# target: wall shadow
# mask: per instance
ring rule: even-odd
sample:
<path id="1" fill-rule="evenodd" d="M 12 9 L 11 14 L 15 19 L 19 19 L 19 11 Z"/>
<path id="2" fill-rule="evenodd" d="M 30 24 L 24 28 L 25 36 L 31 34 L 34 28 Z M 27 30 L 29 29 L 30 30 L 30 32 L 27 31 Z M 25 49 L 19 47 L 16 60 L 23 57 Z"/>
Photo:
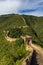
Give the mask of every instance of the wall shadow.
<path id="1" fill-rule="evenodd" d="M 39 65 L 37 62 L 37 57 L 36 59 L 37 54 L 35 50 L 33 50 L 32 59 L 31 57 L 30 63 L 28 59 L 26 61 L 26 65 Z"/>

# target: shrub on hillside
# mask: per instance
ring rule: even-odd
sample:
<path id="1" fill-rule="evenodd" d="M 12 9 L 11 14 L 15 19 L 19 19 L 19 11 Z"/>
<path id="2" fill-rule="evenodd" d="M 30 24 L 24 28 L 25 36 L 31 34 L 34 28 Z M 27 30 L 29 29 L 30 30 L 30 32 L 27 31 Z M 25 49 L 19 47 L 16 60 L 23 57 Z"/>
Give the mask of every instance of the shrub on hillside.
<path id="1" fill-rule="evenodd" d="M 22 34 L 22 30 L 20 28 L 16 28 L 14 29 L 10 29 L 8 35 L 10 37 L 15 38 L 19 38 Z"/>

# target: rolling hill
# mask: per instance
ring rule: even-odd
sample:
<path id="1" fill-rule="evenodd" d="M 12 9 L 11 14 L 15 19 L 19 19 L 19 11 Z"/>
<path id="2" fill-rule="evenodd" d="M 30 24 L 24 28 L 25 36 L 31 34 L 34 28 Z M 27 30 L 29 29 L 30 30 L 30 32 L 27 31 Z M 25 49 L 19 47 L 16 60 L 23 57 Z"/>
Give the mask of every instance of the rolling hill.
<path id="1" fill-rule="evenodd" d="M 32 36 L 33 38 L 33 42 L 36 43 L 37 43 L 43 46 L 43 17 L 39 17 L 28 15 L 20 15 L 14 14 L 10 14 L 8 15 L 4 15 L 0 16 L 0 29 L 7 30 L 15 28 L 20 28 L 21 27 L 25 35 L 27 34 Z"/>
<path id="2" fill-rule="evenodd" d="M 22 65 L 22 62 L 24 58 L 28 55 L 29 55 L 30 51 L 27 51 L 25 47 L 26 47 L 26 46 L 23 41 L 20 37 L 22 35 L 28 35 L 32 36 L 33 42 L 35 44 L 37 44 L 41 46 L 42 48 L 43 46 L 43 17 L 39 17 L 27 15 L 23 15 L 13 14 L 10 14 L 6 15 L 1 15 L 0 18 L 0 65 L 20 65 L 18 64 Z M 9 34 L 11 35 L 8 35 L 14 38 L 15 37 L 19 37 L 19 39 L 14 42 L 10 42 L 5 39 L 5 38 L 7 31 L 11 32 Z"/>

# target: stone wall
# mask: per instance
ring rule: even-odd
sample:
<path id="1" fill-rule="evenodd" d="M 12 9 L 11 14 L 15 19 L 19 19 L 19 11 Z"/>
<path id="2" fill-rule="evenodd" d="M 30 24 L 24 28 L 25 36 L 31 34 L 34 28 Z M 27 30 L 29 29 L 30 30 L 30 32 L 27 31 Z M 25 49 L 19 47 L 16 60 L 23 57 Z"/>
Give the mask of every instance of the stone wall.
<path id="1" fill-rule="evenodd" d="M 33 52 L 33 49 L 29 56 L 26 57 L 23 62 L 22 65 L 30 65 Z"/>

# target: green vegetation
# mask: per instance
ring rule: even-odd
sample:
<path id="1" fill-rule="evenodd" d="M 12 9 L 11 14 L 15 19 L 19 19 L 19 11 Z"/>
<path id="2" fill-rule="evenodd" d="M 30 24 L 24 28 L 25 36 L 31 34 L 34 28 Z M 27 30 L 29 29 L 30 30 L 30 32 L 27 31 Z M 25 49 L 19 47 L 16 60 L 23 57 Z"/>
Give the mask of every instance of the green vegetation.
<path id="1" fill-rule="evenodd" d="M 29 51 L 26 51 L 26 48 L 25 49 L 26 46 L 23 40 L 20 38 L 21 35 L 29 35 L 33 37 L 33 43 L 40 45 L 41 47 L 43 47 L 43 17 L 28 16 L 28 15 L 14 15 L 14 14 L 12 14 L 11 15 L 9 14 L 9 15 L 3 15 L 3 16 L 0 16 L 0 65 L 19 65 L 20 64 L 22 65 L 22 61 L 23 61 L 23 59 L 28 55 L 29 55 L 30 52 Z M 15 41 L 15 42 L 10 42 L 5 39 L 5 36 L 6 36 L 7 31 L 9 31 L 8 36 L 13 38 L 18 38 L 18 40 Z M 24 17 L 24 20 L 23 20 Z M 24 20 L 26 20 L 24 21 Z M 27 26 L 27 27 L 26 26 Z"/>
<path id="2" fill-rule="evenodd" d="M 23 15 L 23 16 L 26 21 L 26 23 L 29 27 L 28 31 L 29 29 L 29 36 L 30 34 L 33 38 L 33 43 L 40 45 L 42 48 L 43 46 L 43 17 L 39 17 L 31 16 Z"/>
<path id="3" fill-rule="evenodd" d="M 19 37 L 23 36 L 27 34 L 26 32 L 27 30 L 29 33 L 28 28 L 25 28 L 25 29 L 21 27 L 22 28 L 14 28 L 10 29 L 8 33 L 7 34 L 9 37 L 14 38 L 21 38 Z"/>
<path id="4" fill-rule="evenodd" d="M 22 34 L 23 33 L 21 29 L 20 28 L 16 28 L 14 29 L 10 29 L 8 35 L 10 37 L 15 38 L 19 38 Z"/>
<path id="5" fill-rule="evenodd" d="M 17 27 L 16 28 L 23 26 L 25 26 L 27 24 L 23 21 L 22 16 L 16 15 L 11 14 L 13 15 L 8 15 L 0 16 L 0 29 L 9 29 Z"/>
<path id="6" fill-rule="evenodd" d="M 22 65 L 23 58 L 25 58 L 30 52 L 28 50 L 27 52 L 25 47 L 27 46 L 23 43 L 25 42 L 20 38 L 14 42 L 12 42 L 12 43 L 7 41 L 5 38 L 6 33 L 4 33 L 1 29 L 0 32 L 0 43 L 1 41 L 0 46 L 0 65 L 17 65 L 18 64 L 19 65 L 20 61 Z M 28 53 L 28 54 L 27 55 L 27 53 Z"/>

